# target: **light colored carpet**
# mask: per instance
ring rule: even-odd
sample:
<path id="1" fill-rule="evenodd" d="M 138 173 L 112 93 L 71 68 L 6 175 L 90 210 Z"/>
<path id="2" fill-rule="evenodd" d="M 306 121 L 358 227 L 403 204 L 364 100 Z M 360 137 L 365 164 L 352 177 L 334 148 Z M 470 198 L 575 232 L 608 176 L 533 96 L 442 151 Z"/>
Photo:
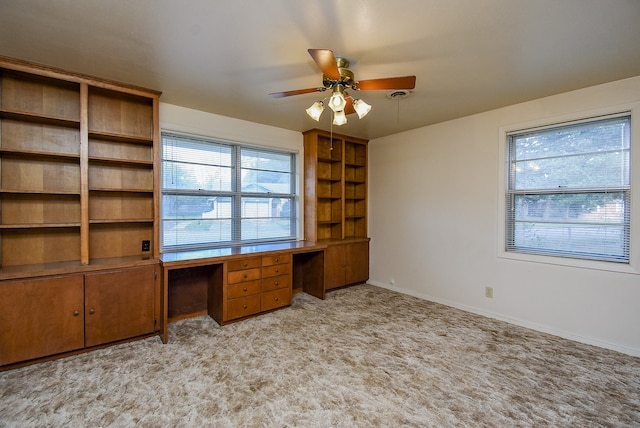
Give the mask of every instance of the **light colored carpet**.
<path id="1" fill-rule="evenodd" d="M 170 343 L 164 346 L 157 337 L 55 361 L 0 373 L 0 427 L 39 426 L 73 427 L 100 426 L 180 427 L 184 426 L 245 427 L 451 427 L 545 427 L 623 427 L 640 426 L 640 359 L 547 335 L 372 286 L 361 285 L 329 293 L 325 302 L 304 294 L 295 295 L 292 307 L 221 328 L 207 316 L 170 324 Z"/>

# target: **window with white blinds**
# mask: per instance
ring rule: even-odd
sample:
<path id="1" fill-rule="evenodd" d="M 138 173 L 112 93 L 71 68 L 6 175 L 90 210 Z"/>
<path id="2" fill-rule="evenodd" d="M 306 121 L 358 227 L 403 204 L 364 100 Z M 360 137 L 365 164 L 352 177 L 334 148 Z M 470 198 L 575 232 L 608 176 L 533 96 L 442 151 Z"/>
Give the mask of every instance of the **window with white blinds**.
<path id="1" fill-rule="evenodd" d="M 505 251 L 625 263 L 629 263 L 630 245 L 631 192 L 630 153 L 630 114 L 626 113 L 543 128 L 512 132 L 507 135 L 507 169 Z"/>
<path id="2" fill-rule="evenodd" d="M 295 153 L 251 147 L 172 133 L 162 132 L 162 167 L 161 230 L 163 250 L 190 249 L 295 239 L 297 229 L 295 175 Z"/>

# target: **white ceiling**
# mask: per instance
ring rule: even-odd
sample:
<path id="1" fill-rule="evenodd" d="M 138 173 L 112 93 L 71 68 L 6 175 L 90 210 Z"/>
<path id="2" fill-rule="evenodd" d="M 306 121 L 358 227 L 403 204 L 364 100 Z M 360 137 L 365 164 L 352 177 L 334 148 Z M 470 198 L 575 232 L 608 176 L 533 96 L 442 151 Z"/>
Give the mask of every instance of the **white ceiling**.
<path id="1" fill-rule="evenodd" d="M 327 48 L 348 59 L 357 80 L 410 75 L 417 75 L 416 89 L 404 100 L 387 99 L 387 91 L 362 91 L 358 95 L 374 107 L 370 114 L 361 120 L 351 114 L 347 124 L 333 131 L 366 138 L 375 138 L 503 106 L 610 81 L 640 75 L 640 0 L 211 0 L 0 0 L 0 54 L 163 91 L 163 102 L 298 131 L 331 127 L 327 110 L 318 124 L 303 111 L 320 97 L 316 93 L 278 99 L 267 96 L 272 92 L 323 86 L 321 73 L 307 52 L 308 48 Z"/>

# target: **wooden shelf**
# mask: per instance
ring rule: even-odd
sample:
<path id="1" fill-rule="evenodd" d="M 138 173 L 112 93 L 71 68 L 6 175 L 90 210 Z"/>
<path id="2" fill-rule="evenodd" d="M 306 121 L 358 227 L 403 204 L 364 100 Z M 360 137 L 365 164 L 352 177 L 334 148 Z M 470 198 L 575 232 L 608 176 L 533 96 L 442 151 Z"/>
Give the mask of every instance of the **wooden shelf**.
<path id="1" fill-rule="evenodd" d="M 133 188 L 105 188 L 91 187 L 89 190 L 92 192 L 113 192 L 136 193 L 147 193 L 152 194 L 153 190 L 151 189 Z"/>
<path id="2" fill-rule="evenodd" d="M 109 219 L 92 219 L 90 220 L 90 224 L 114 224 L 123 223 L 121 224 L 128 223 L 152 223 L 154 219 L 150 218 L 147 218 L 143 219 L 119 219 L 115 220 Z"/>
<path id="3" fill-rule="evenodd" d="M 9 156 L 19 158 L 29 157 L 38 158 L 46 157 L 46 158 L 66 160 L 74 160 L 79 162 L 80 158 L 80 154 L 71 154 L 50 152 L 46 152 L 30 150 L 8 149 L 4 148 L 0 148 L 0 156 Z"/>
<path id="4" fill-rule="evenodd" d="M 320 162 L 335 163 L 339 163 L 343 161 L 340 159 L 336 159 L 319 157 L 318 160 Z"/>
<path id="5" fill-rule="evenodd" d="M 80 223 L 43 223 L 41 224 L 4 224 L 0 225 L 0 229 L 31 229 L 52 228 L 71 228 L 80 227 Z"/>
<path id="6" fill-rule="evenodd" d="M 140 160 L 136 160 L 117 158 L 98 157 L 94 156 L 90 156 L 88 160 L 92 163 L 117 164 L 122 165 L 146 167 L 152 168 L 154 164 L 153 165 L 153 161 Z"/>
<path id="7" fill-rule="evenodd" d="M 17 111 L 4 109 L 0 109 L 0 118 L 4 119 L 8 119 L 38 123 L 49 124 L 59 126 L 75 128 L 80 128 L 80 121 L 63 117 L 58 117 L 37 113 L 22 111 Z"/>
<path id="8" fill-rule="evenodd" d="M 14 194 L 37 195 L 66 195 L 79 196 L 80 194 L 79 192 L 71 191 L 50 191 L 32 190 L 10 189 L 0 189 L 0 194 L 4 193 L 9 194 Z"/>
<path id="9" fill-rule="evenodd" d="M 95 138 L 108 141 L 125 143 L 134 144 L 149 145 L 153 145 L 153 139 L 149 137 L 142 136 L 121 134 L 109 132 L 101 131 L 96 131 L 90 130 L 88 133 L 89 138 Z"/>

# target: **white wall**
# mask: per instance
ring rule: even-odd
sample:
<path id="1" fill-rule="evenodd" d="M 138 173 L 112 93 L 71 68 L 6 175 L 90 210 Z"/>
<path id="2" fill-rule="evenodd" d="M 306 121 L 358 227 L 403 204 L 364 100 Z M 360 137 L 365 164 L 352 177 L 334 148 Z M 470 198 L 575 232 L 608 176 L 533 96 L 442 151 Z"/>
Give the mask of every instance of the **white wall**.
<path id="1" fill-rule="evenodd" d="M 499 187 L 502 177 L 500 136 L 504 129 L 518 124 L 553 123 L 560 119 L 625 107 L 640 101 L 640 76 L 504 108 L 374 140 L 369 143 L 369 230 L 371 241 L 370 283 L 546 332 L 640 356 L 640 232 L 639 227 L 640 196 L 640 115 L 633 117 L 632 146 L 634 153 L 634 220 L 632 232 L 632 265 L 623 272 L 587 268 L 578 264 L 570 266 L 503 258 L 498 244 L 501 224 Z M 494 299 L 485 298 L 485 286 L 494 287 Z"/>
<path id="2" fill-rule="evenodd" d="M 160 130 L 167 130 L 200 136 L 206 136 L 233 142 L 244 143 L 253 145 L 283 149 L 302 153 L 303 147 L 303 138 L 302 133 L 218 115 L 165 103 L 160 103 Z"/>
<path id="3" fill-rule="evenodd" d="M 218 115 L 165 103 L 160 103 L 159 110 L 161 130 L 177 132 L 202 137 L 208 137 L 231 142 L 278 149 L 299 153 L 296 169 L 296 183 L 297 189 L 304 189 L 303 182 L 303 137 L 301 133 L 284 129 Z M 303 197 L 301 193 L 297 206 L 298 220 L 298 237 L 303 238 Z"/>

